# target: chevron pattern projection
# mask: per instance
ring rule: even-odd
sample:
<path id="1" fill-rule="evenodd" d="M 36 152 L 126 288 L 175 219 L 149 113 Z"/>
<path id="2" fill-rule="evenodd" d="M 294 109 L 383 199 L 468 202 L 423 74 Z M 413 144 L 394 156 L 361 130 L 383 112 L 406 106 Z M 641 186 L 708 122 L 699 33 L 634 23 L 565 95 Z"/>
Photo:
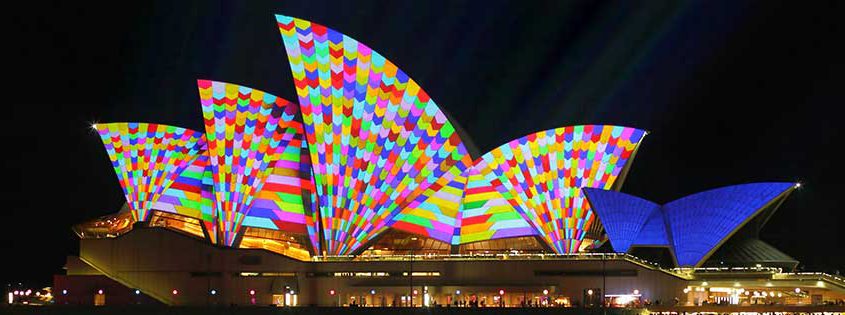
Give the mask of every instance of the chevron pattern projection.
<path id="1" fill-rule="evenodd" d="M 509 142 L 482 156 L 474 167 L 486 181 L 490 182 L 507 201 L 529 222 L 552 249 L 559 253 L 573 253 L 578 251 L 586 231 L 596 219 L 580 190 L 585 187 L 610 189 L 645 134 L 643 130 L 617 126 L 585 125 L 567 127 L 542 131 Z"/>
<path id="2" fill-rule="evenodd" d="M 277 22 L 288 56 L 300 104 L 311 157 L 318 207 L 322 223 L 327 253 L 332 254 L 352 254 L 388 227 L 398 213 L 426 193 L 441 188 L 436 182 L 446 173 L 457 174 L 449 170 L 461 161 L 470 164 L 466 149 L 452 125 L 420 86 L 394 64 L 358 41 L 326 27 L 309 21 L 277 15 Z M 434 235 L 440 228 L 418 223 Z"/>
<path id="3" fill-rule="evenodd" d="M 237 234 L 257 194 L 262 188 L 273 168 L 267 167 L 276 160 L 295 134 L 289 130 L 298 107 L 294 104 L 261 91 L 228 83 L 198 80 L 199 91 L 208 142 L 208 154 L 213 177 L 214 207 L 218 222 L 218 243 L 225 246 L 234 246 Z"/>
<path id="4" fill-rule="evenodd" d="M 199 154 L 205 147 L 205 138 L 201 133 L 191 130 L 167 125 L 144 123 L 107 123 L 94 126 L 99 134 L 125 195 L 133 217 L 137 221 L 148 221 L 151 208 L 178 176 Z"/>

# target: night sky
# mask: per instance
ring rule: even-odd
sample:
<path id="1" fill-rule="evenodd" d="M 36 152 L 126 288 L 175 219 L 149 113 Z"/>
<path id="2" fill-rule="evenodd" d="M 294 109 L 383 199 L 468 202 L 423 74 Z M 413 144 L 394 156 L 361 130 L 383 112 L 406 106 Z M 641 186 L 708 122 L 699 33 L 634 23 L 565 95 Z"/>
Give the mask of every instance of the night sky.
<path id="1" fill-rule="evenodd" d="M 283 2 L 147 1 L 106 3 L 26 1 L 9 13 L 5 51 L 5 108 L 13 113 L 4 120 L 2 219 L 3 268 L 0 280 L 47 285 L 64 264 L 65 256 L 78 252 L 78 241 L 70 225 L 119 210 L 124 198 L 98 136 L 89 127 L 92 122 L 138 121 L 164 123 L 203 131 L 196 81 L 197 77 L 241 84 L 296 101 L 288 61 L 272 14 L 278 13 L 311 20 L 343 32 L 378 51 L 415 79 L 453 120 L 464 128 L 482 153 L 512 139 L 540 130 L 575 124 L 617 124 L 649 130 L 622 191 L 661 203 L 718 186 L 761 181 L 801 181 L 805 186 L 791 195 L 763 230 L 761 238 L 801 261 L 806 271 L 845 272 L 845 241 L 843 228 L 842 108 L 845 104 L 845 51 L 840 46 L 845 38 L 845 2 L 816 3 L 810 7 L 775 2 L 708 1 L 684 3 L 677 1 L 552 1 L 528 6 L 519 1 L 403 1 L 328 3 L 321 1 Z"/>

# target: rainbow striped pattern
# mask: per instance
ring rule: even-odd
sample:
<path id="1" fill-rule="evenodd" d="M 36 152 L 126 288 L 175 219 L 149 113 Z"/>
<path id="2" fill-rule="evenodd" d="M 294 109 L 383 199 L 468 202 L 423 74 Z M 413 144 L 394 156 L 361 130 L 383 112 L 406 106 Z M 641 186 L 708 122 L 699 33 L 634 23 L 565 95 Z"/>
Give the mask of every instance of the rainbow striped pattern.
<path id="1" fill-rule="evenodd" d="M 219 244 L 230 246 L 235 244 L 237 234 L 256 196 L 263 186 L 272 169 L 268 166 L 277 160 L 296 132 L 291 123 L 297 111 L 297 105 L 258 90 L 227 83 L 199 80 L 199 91 L 208 142 L 209 163 L 212 172 L 215 200 L 214 207 L 218 222 Z"/>
<path id="2" fill-rule="evenodd" d="M 485 178 L 477 168 L 473 168 L 468 171 L 468 182 L 458 219 L 459 223 L 456 226 L 456 235 L 452 242 L 454 244 L 461 244 L 494 239 L 535 235 L 537 234 L 532 225 L 528 223 L 525 219 L 511 204 L 505 196 L 511 194 L 507 193 L 504 195 L 498 191 L 491 181 Z"/>
<path id="3" fill-rule="evenodd" d="M 390 61 L 354 39 L 321 25 L 300 19 L 277 15 L 277 22 L 288 56 L 301 108 L 310 150 L 319 210 L 328 254 L 344 254 L 353 253 L 388 227 L 394 216 L 431 189 L 437 190 L 436 182 L 460 161 L 469 162 L 467 151 L 452 125 L 420 86 Z"/>
<path id="4" fill-rule="evenodd" d="M 216 242 L 216 221 L 213 206 L 212 178 L 208 155 L 203 150 L 193 162 L 182 171 L 169 188 L 167 189 L 153 206 L 153 209 L 168 212 L 199 219 L 208 231 L 212 243 Z"/>
<path id="5" fill-rule="evenodd" d="M 93 126 L 99 134 L 122 188 L 133 217 L 137 221 L 148 221 L 151 208 L 185 168 L 199 155 L 206 143 L 203 135 L 195 131 L 167 125 L 143 123 L 107 123 Z"/>
<path id="6" fill-rule="evenodd" d="M 536 233 L 557 253 L 573 253 L 579 251 L 581 242 L 595 217 L 581 191 L 583 187 L 610 189 L 645 134 L 642 130 L 618 126 L 582 125 L 541 131 L 509 142 L 482 156 L 473 167 L 485 181 L 481 184 L 469 183 L 470 187 L 484 186 L 489 182 L 528 223 L 532 225 Z M 491 202 L 499 196 L 492 195 Z M 470 199 L 477 203 L 484 200 Z"/>
<path id="7" fill-rule="evenodd" d="M 453 242 L 459 230 L 455 228 L 459 226 L 461 201 L 466 188 L 467 174 L 469 167 L 469 157 L 451 168 L 415 200 L 394 217 L 390 227 L 396 229 L 436 239 L 448 243 Z"/>

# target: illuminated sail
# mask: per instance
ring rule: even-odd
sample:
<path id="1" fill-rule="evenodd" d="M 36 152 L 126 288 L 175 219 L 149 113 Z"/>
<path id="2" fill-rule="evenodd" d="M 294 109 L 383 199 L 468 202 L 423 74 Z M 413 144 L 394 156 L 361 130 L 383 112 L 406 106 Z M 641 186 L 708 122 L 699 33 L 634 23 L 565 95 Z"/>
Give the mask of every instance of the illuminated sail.
<path id="1" fill-rule="evenodd" d="M 245 218 L 243 225 L 246 226 L 304 234 L 316 235 L 316 215 L 312 212 L 311 197 L 313 190 L 313 185 L 311 180 L 310 163 L 301 123 L 293 121 L 287 131 L 294 133 L 287 145 L 282 151 L 278 160 L 272 162 L 270 174 L 267 178 L 263 187 L 256 197 L 248 214 Z M 316 238 L 312 238 L 312 245 L 317 246 Z"/>
<path id="2" fill-rule="evenodd" d="M 611 189 L 613 185 L 644 135 L 644 130 L 617 126 L 586 125 L 560 128 L 538 132 L 509 142 L 482 156 L 473 167 L 484 180 L 488 182 L 532 225 L 539 236 L 547 242 L 550 247 L 559 253 L 570 253 L 578 251 L 586 232 L 596 219 L 580 189 L 584 187 Z M 470 181 L 469 186 L 476 185 Z"/>
<path id="3" fill-rule="evenodd" d="M 195 131 L 167 125 L 144 123 L 110 123 L 95 125 L 113 166 L 135 221 L 148 221 L 151 208 L 176 178 L 201 152 L 205 144 L 204 135 Z"/>
<path id="4" fill-rule="evenodd" d="M 277 15 L 277 23 L 285 45 L 300 104 L 312 162 L 317 200 L 328 254 L 351 254 L 388 227 L 399 212 L 413 203 L 426 201 L 419 195 L 432 194 L 442 186 L 434 184 L 447 173 L 453 176 L 461 171 L 449 172 L 459 162 L 470 163 L 466 148 L 452 125 L 420 86 L 394 64 L 361 43 L 336 31 L 308 21 Z"/>
<path id="5" fill-rule="evenodd" d="M 287 129 L 295 128 L 291 123 L 297 111 L 297 105 L 264 92 L 228 83 L 199 80 L 198 84 L 208 144 L 208 152 L 213 179 L 213 188 L 215 199 L 214 207 L 218 222 L 219 244 L 227 246 L 235 245 L 236 237 L 247 214 L 256 196 L 263 186 L 272 169 L 268 166 L 278 159 L 295 134 Z"/>

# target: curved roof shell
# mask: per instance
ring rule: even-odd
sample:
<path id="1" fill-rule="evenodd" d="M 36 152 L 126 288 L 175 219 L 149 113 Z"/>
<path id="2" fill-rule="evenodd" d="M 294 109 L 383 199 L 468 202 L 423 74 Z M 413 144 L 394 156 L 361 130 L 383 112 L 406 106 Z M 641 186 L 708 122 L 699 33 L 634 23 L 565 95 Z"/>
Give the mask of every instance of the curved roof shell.
<path id="1" fill-rule="evenodd" d="M 277 15 L 277 23 L 286 49 L 298 96 L 310 152 L 316 192 L 316 205 L 321 217 L 327 253 L 336 255 L 354 253 L 386 229 L 401 210 L 416 202 L 422 203 L 463 171 L 449 171 L 457 164 L 469 165 L 471 159 L 454 127 L 420 86 L 394 64 L 367 46 L 337 31 L 309 21 Z M 433 235 L 439 229 L 430 218 L 436 218 L 436 213 L 428 216 L 416 216 L 428 220 L 402 221 L 422 227 Z M 438 208 L 417 207 L 427 211 L 437 211 Z"/>

